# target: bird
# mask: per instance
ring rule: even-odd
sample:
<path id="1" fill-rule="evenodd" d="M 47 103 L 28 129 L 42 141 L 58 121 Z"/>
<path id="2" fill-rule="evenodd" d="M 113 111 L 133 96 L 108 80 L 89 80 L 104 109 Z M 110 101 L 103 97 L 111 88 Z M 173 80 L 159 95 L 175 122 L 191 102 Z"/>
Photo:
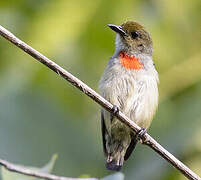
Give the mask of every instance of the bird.
<path id="1" fill-rule="evenodd" d="M 158 105 L 158 84 L 159 82 L 158 73 L 155 67 L 152 57 L 153 50 L 152 39 L 148 31 L 140 24 L 134 21 L 128 21 L 120 25 L 108 24 L 108 27 L 112 29 L 116 34 L 114 55 L 109 60 L 99 83 L 99 88 L 102 96 L 111 103 L 113 104 L 113 111 L 112 113 L 102 108 L 101 111 L 101 125 L 103 149 L 106 159 L 106 168 L 109 170 L 120 171 L 124 163 L 130 156 L 138 141 L 138 135 L 144 135 L 149 127 L 157 109 Z M 138 134 L 133 131 L 123 123 L 118 120 L 115 115 L 120 111 L 123 113 L 140 127 L 142 131 Z"/>

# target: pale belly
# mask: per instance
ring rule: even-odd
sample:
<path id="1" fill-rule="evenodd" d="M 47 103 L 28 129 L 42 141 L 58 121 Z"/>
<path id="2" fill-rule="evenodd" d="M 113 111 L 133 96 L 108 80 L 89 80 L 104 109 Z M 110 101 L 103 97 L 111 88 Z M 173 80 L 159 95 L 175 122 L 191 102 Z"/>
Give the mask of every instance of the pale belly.
<path id="1" fill-rule="evenodd" d="M 110 80 L 102 86 L 102 95 L 109 101 L 113 104 L 119 107 L 122 112 L 141 127 L 148 128 L 152 120 L 158 105 L 158 94 L 157 81 L 155 77 L 149 76 L 142 74 L 138 77 L 134 76 L 131 76 L 131 74 L 124 74 L 123 76 L 116 78 Z M 123 125 L 119 120 L 115 119 L 112 123 L 108 121 L 110 114 L 106 111 L 104 111 L 105 122 L 108 130 L 112 128 L 121 128 Z"/>
<path id="2" fill-rule="evenodd" d="M 132 95 L 128 98 L 126 102 L 127 102 L 125 107 L 123 111 L 127 116 L 141 127 L 146 128 L 146 129 L 149 127 L 157 108 L 158 104 L 158 89 L 156 80 L 152 77 L 147 77 L 145 78 L 143 80 L 143 78 L 135 83 L 135 87 Z"/>

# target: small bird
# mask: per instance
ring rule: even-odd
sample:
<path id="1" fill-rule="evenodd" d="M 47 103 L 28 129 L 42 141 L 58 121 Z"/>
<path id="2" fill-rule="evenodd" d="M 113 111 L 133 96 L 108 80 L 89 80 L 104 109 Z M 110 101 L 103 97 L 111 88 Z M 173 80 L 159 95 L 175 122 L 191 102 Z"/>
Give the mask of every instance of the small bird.
<path id="1" fill-rule="evenodd" d="M 141 133 L 145 133 L 150 124 L 157 109 L 158 103 L 158 74 L 152 59 L 152 40 L 149 33 L 145 30 L 143 26 L 136 22 L 132 21 L 128 21 L 120 25 L 107 24 L 111 29 L 116 32 L 116 36 L 115 45 L 116 47 L 114 55 L 110 59 L 100 81 L 99 86 L 102 96 L 114 105 L 113 114 L 101 108 L 101 123 L 103 147 L 104 153 L 107 158 L 106 167 L 107 169 L 112 170 L 119 171 L 123 165 L 124 161 L 128 159 L 136 145 L 139 138 L 139 134 L 134 132 L 115 117 L 115 113 L 118 113 L 119 110 L 125 114 L 129 118 L 142 128 Z"/>

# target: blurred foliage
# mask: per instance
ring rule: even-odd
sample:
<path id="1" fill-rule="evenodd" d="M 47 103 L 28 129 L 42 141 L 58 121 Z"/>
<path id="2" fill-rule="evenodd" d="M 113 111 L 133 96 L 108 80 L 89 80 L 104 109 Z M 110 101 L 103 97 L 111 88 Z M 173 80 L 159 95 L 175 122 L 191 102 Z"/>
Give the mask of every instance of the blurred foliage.
<path id="1" fill-rule="evenodd" d="M 143 24 L 152 36 L 154 44 L 154 60 L 160 76 L 160 103 L 158 111 L 149 132 L 172 153 L 184 162 L 197 173 L 201 176 L 201 82 L 201 1 L 176 0 L 129 0 L 125 1 L 105 0 L 56 0 L 0 0 L 0 24 L 5 27 L 27 43 L 46 55 L 65 68 L 98 92 L 98 82 L 108 60 L 114 52 L 114 40 L 115 34 L 105 25 L 109 23 L 120 24 L 126 20 L 134 20 Z M 32 164 L 39 166 L 45 163 L 46 159 L 56 152 L 60 155 L 53 173 L 58 175 L 78 177 L 82 174 L 89 174 L 93 177 L 102 177 L 110 174 L 105 168 L 105 160 L 102 150 L 101 140 L 99 106 L 57 75 L 5 40 L 0 37 L 0 140 L 1 144 L 0 157 L 9 161 L 20 164 Z M 131 158 L 125 164 L 123 170 L 126 180 L 136 179 L 147 180 L 167 180 L 186 179 L 180 173 L 155 153 L 148 148 L 138 145 Z"/>
<path id="2" fill-rule="evenodd" d="M 34 177 L 28 176 L 14 172 L 12 172 L 3 167 L 1 167 L 2 180 L 39 180 L 42 178 L 36 178 Z M 24 168 L 35 171 L 35 172 L 46 173 L 51 173 L 52 170 L 54 166 L 55 162 L 57 158 L 57 154 L 53 155 L 51 159 L 46 165 L 41 168 L 31 167 L 25 166 L 27 167 L 20 165 L 16 165 L 19 167 Z"/>

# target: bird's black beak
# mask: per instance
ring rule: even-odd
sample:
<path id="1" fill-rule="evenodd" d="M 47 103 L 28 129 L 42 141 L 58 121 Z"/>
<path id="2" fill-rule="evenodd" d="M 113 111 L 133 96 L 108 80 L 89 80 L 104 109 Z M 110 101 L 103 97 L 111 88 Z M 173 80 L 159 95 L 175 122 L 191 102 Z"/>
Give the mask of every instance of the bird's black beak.
<path id="1" fill-rule="evenodd" d="M 123 36 L 128 36 L 128 34 L 123 30 L 121 26 L 112 24 L 108 24 L 108 28 L 109 27 L 114 31 L 118 33 Z"/>

